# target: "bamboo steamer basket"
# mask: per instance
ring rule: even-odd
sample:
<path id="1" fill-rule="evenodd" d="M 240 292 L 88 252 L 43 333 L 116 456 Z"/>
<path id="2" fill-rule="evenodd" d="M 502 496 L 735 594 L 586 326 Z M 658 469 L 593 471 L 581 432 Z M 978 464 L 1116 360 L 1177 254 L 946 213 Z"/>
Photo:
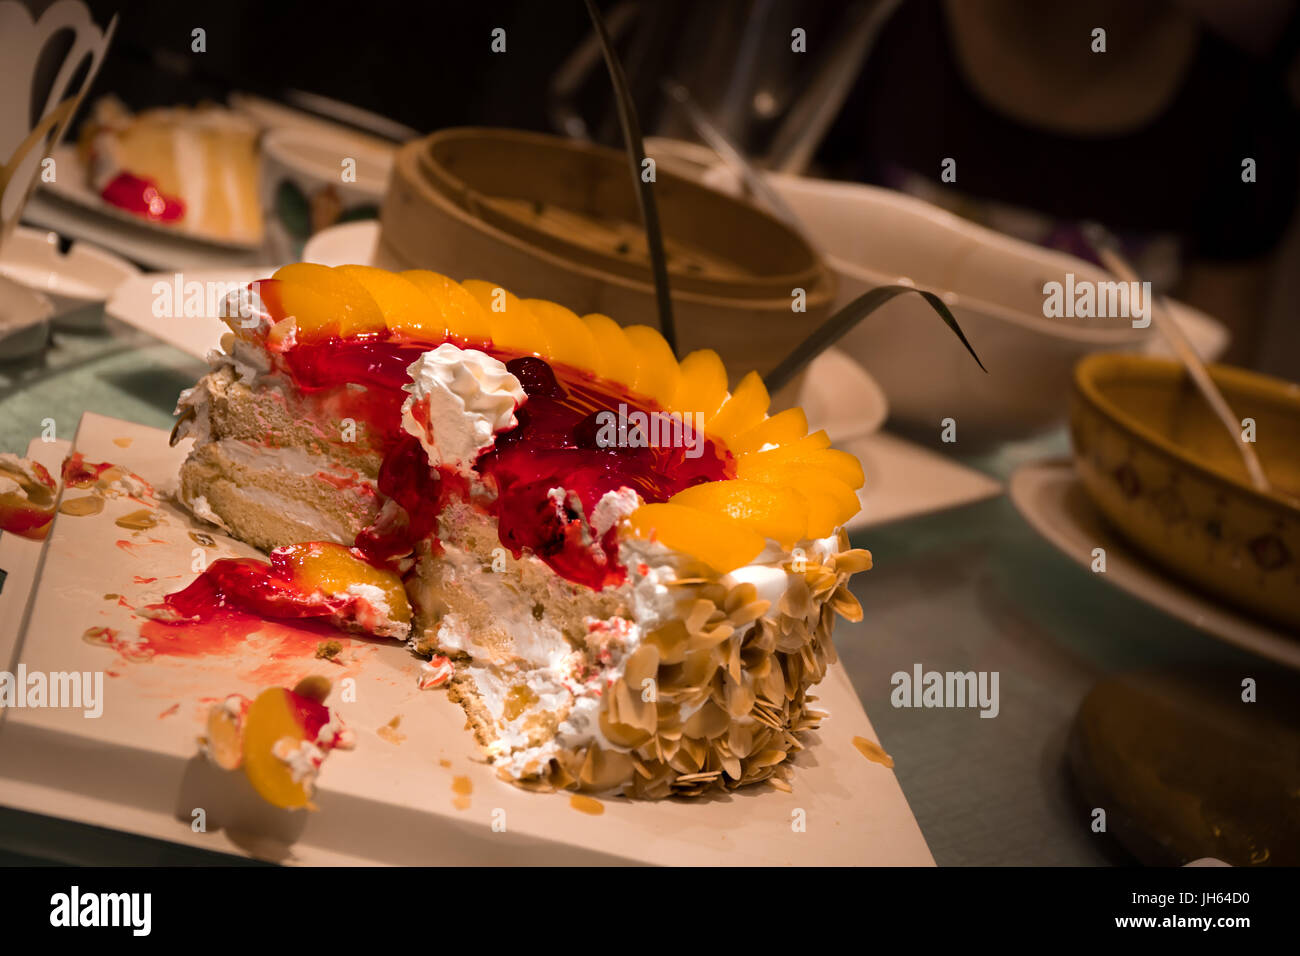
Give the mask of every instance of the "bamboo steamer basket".
<path id="1" fill-rule="evenodd" d="M 521 297 L 553 300 L 580 314 L 604 313 L 622 324 L 658 325 L 655 292 L 627 159 L 621 151 L 541 134 L 510 130 L 462 128 L 444 130 L 400 148 L 381 212 L 380 265 L 391 269 L 428 268 L 459 279 L 478 278 L 496 282 Z M 836 291 L 834 276 L 802 237 L 752 204 L 722 194 L 659 169 L 654 187 L 667 251 L 679 356 L 698 348 L 715 348 L 726 364 L 734 385 L 747 370 L 769 371 L 829 315 Z M 778 407 L 794 399 L 797 381 L 773 399 Z M 804 290 L 805 312 L 793 311 L 794 289 Z"/>

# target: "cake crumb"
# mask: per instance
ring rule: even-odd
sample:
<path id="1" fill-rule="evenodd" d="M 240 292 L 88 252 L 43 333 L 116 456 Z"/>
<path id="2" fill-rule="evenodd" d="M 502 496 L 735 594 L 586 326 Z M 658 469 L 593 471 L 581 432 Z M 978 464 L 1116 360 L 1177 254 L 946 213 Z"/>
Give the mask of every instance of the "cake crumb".
<path id="1" fill-rule="evenodd" d="M 876 743 L 866 738 L 859 736 L 855 736 L 852 741 L 854 745 L 867 759 L 880 764 L 888 768 L 894 767 L 894 759 Z"/>
<path id="2" fill-rule="evenodd" d="M 399 732 L 398 729 L 401 720 L 401 716 L 397 715 L 385 725 L 380 727 L 376 732 L 378 736 L 387 741 L 394 744 L 399 744 L 405 740 L 405 735 Z"/>
<path id="3" fill-rule="evenodd" d="M 335 640 L 321 641 L 316 647 L 315 658 L 334 661 L 343 649 L 341 642 Z"/>

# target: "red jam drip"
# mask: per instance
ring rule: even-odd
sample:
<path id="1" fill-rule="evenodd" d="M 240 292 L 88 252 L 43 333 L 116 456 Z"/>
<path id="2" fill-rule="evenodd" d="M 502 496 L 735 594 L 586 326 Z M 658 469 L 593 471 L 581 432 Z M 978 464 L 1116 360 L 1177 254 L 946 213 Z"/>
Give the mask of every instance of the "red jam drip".
<path id="1" fill-rule="evenodd" d="M 185 203 L 178 198 L 165 195 L 158 190 L 155 180 L 124 172 L 118 174 L 106 184 L 100 195 L 104 201 L 139 216 L 158 222 L 175 222 L 184 217 Z"/>

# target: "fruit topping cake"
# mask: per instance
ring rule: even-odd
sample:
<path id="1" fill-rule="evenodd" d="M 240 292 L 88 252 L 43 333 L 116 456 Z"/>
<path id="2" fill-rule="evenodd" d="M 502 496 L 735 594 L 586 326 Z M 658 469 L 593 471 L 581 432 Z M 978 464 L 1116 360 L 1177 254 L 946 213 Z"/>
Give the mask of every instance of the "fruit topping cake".
<path id="1" fill-rule="evenodd" d="M 810 691 L 835 658 L 830 636 L 836 614 L 857 621 L 862 611 L 846 585 L 851 574 L 870 567 L 870 553 L 850 547 L 842 526 L 857 510 L 862 468 L 794 408 L 769 415 L 767 389 L 753 372 L 730 389 L 718 355 L 700 350 L 678 360 L 658 331 L 593 314 L 581 317 L 555 303 L 517 298 L 497 284 L 416 270 L 397 274 L 369 267 L 295 264 L 252 286 L 225 320 L 231 326 L 207 376 L 181 396 L 173 441 L 194 440 L 180 475 L 180 498 L 193 514 L 270 554 L 268 560 L 222 559 L 165 602 L 166 617 L 183 622 L 225 604 L 273 617 L 327 619 L 341 627 L 403 641 L 428 661 L 425 685 L 445 684 L 499 775 L 526 787 L 614 791 L 649 799 L 763 782 L 788 790 L 800 735 L 821 719 Z"/>
<path id="2" fill-rule="evenodd" d="M 105 202 L 142 218 L 219 240 L 255 245 L 261 241 L 263 228 L 258 195 L 259 158 L 256 126 L 243 116 L 217 105 L 155 109 L 132 115 L 115 97 L 100 98 L 82 133 L 79 148 L 91 186 Z"/>

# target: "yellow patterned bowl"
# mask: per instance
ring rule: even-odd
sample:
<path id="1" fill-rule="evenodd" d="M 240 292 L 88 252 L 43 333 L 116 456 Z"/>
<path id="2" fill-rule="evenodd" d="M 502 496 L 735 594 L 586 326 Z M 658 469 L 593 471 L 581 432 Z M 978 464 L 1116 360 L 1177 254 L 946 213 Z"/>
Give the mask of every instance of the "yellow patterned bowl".
<path id="1" fill-rule="evenodd" d="M 1118 532 L 1155 562 L 1201 589 L 1300 633 L 1300 386 L 1236 368 L 1212 365 L 1210 373 L 1246 430 L 1253 423 L 1256 452 L 1274 490 L 1265 494 L 1254 489 L 1231 439 L 1205 403 L 1179 363 L 1137 355 L 1105 353 L 1089 355 L 1076 364 L 1071 404 L 1071 431 L 1076 469 L 1090 497 Z"/>

